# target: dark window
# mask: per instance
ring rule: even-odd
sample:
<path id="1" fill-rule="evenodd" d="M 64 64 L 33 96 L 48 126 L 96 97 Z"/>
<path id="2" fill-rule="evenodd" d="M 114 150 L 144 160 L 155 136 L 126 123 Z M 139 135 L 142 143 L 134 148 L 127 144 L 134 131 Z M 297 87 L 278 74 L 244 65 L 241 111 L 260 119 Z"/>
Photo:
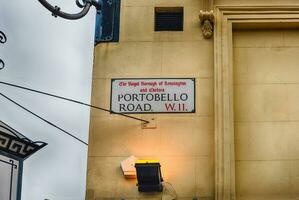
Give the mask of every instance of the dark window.
<path id="1" fill-rule="evenodd" d="M 155 10 L 155 31 L 183 31 L 183 7 L 156 7 Z"/>

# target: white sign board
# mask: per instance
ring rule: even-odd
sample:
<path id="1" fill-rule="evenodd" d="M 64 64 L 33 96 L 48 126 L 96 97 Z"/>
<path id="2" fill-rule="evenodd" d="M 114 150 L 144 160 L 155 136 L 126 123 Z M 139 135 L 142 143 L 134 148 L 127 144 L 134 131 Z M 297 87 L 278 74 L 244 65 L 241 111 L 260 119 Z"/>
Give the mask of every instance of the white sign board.
<path id="1" fill-rule="evenodd" d="M 195 112 L 195 78 L 165 78 L 161 79 L 151 78 L 142 78 L 138 79 L 111 79 L 111 103 L 110 108 L 113 112 L 120 113 L 191 113 Z"/>

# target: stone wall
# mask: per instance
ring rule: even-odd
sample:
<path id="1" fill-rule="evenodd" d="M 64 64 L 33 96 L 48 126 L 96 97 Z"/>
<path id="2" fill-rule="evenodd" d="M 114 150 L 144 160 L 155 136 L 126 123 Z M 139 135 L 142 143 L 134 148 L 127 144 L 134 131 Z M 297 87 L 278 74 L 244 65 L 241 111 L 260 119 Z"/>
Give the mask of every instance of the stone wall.
<path id="1" fill-rule="evenodd" d="M 192 77 L 196 78 L 196 114 L 155 114 L 157 129 L 141 129 L 140 122 L 123 117 L 98 111 L 92 111 L 91 122 L 87 186 L 88 190 L 88 199 L 92 200 L 105 198 L 118 199 L 123 198 L 128 199 L 161 198 L 161 194 L 145 195 L 137 191 L 136 180 L 124 180 L 120 167 L 120 162 L 131 155 L 141 158 L 151 158 L 160 160 L 162 167 L 162 174 L 164 179 L 172 184 L 180 199 L 198 197 L 205 199 L 213 199 L 214 191 L 214 156 L 213 111 L 213 39 L 207 40 L 203 38 L 199 24 L 199 11 L 205 6 L 201 0 L 122 0 L 120 26 L 120 43 L 105 43 L 96 45 L 93 78 L 92 103 L 106 108 L 110 108 L 110 88 L 111 78 L 151 78 Z M 180 6 L 184 7 L 184 32 L 154 32 L 154 7 L 167 6 L 171 7 Z M 133 115 L 137 117 L 142 117 L 142 115 Z"/>
<path id="2" fill-rule="evenodd" d="M 298 132 L 299 128 L 299 108 L 298 104 L 299 100 L 299 62 L 298 58 L 299 52 L 299 31 L 293 30 L 263 30 L 261 31 L 236 31 L 233 36 L 234 40 L 234 89 L 235 123 L 236 179 L 236 189 L 238 199 L 297 199 L 299 195 L 299 191 L 298 187 L 299 181 L 299 136 Z"/>

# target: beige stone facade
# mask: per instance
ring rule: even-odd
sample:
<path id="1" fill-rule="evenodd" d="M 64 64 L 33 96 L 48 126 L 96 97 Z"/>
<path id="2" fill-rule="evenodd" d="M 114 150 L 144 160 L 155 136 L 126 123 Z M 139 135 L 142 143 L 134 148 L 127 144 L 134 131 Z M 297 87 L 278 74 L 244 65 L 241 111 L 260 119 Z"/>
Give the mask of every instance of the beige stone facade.
<path id="1" fill-rule="evenodd" d="M 254 1 L 218 0 L 214 1 L 194 0 L 121 0 L 120 43 L 101 43 L 95 47 L 95 53 L 93 77 L 92 104 L 107 108 L 110 108 L 110 90 L 111 78 L 196 78 L 196 113 L 182 114 L 155 114 L 151 115 L 156 121 L 156 129 L 142 129 L 140 122 L 115 115 L 93 110 L 91 114 L 87 188 L 87 200 L 118 199 L 162 199 L 162 193 L 150 194 L 138 193 L 135 180 L 124 179 L 119 162 L 132 155 L 141 158 L 159 159 L 162 166 L 162 173 L 164 180 L 172 184 L 178 195 L 178 199 L 193 199 L 191 198 L 224 200 L 234 199 L 243 200 L 260 199 L 299 200 L 299 47 L 299 4 L 298 0 L 266 0 Z M 169 7 L 184 6 L 184 32 L 154 32 L 154 7 Z M 214 38 L 203 39 L 198 16 L 201 10 L 214 10 L 215 20 Z M 136 114 L 131 116 L 145 118 L 143 114 Z"/>
<path id="2" fill-rule="evenodd" d="M 247 196 L 248 195 L 263 198 L 268 197 L 269 199 L 298 197 L 299 147 L 299 124 L 298 119 L 299 115 L 298 108 L 299 82 L 298 53 L 299 31 L 295 30 L 270 30 L 266 31 L 248 31 L 234 32 L 234 116 L 235 120 L 234 127 L 235 131 L 236 191 L 237 197 Z M 249 39 L 253 37 L 255 40 Z"/>

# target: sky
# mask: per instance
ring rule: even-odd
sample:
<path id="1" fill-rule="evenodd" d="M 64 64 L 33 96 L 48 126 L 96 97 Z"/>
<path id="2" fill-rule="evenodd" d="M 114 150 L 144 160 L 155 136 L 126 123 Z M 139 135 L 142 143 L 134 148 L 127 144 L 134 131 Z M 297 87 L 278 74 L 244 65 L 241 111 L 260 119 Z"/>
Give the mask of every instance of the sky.
<path id="1" fill-rule="evenodd" d="M 0 0 L 0 30 L 6 34 L 8 41 L 4 44 L 0 44 L 0 57 L 5 63 L 5 68 L 0 71 L 0 80 L 74 99 L 84 102 L 90 103 L 92 75 L 95 17 L 95 8 L 91 9 L 87 16 L 79 20 L 72 21 L 53 17 L 38 1 Z M 0 97 L 0 119 L 33 140 L 43 141 L 49 144 L 24 162 L 24 166 L 22 190 L 22 200 L 41 200 L 45 199 L 56 200 L 83 200 L 85 194 L 87 155 L 87 146 L 73 139 Z M 67 102 L 6 86 L 0 84 L 0 92 L 6 95 L 78 137 L 88 143 L 89 119 L 90 109 Z M 81 10 L 76 7 L 75 0 L 49 0 L 50 4 L 60 6 L 63 11 L 72 13 Z"/>

